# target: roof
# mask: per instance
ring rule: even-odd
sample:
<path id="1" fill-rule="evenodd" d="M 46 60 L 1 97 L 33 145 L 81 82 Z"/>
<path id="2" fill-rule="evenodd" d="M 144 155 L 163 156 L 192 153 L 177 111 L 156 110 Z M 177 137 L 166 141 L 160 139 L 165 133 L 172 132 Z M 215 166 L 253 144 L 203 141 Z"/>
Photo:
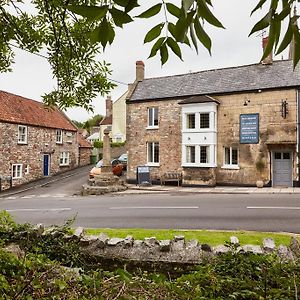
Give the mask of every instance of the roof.
<path id="1" fill-rule="evenodd" d="M 189 97 L 185 99 L 184 100 L 179 102 L 178 104 L 186 104 L 201 103 L 216 102 L 214 103 L 220 104 L 220 102 L 212 97 L 208 96 L 192 96 L 194 97 Z"/>
<path id="2" fill-rule="evenodd" d="M 283 60 L 281 61 L 275 61 L 270 65 L 256 64 L 226 68 L 203 71 L 198 72 L 172 76 L 145 79 L 138 83 L 133 93 L 130 98 L 130 101 L 147 100 L 169 98 L 182 97 L 198 95 L 212 95 L 259 90 L 292 87 L 300 87 L 300 69 L 299 65 L 293 72 L 293 63 L 289 60 Z"/>
<path id="3" fill-rule="evenodd" d="M 95 133 L 94 133 L 88 137 L 87 136 L 87 140 L 99 140 L 100 138 L 100 134 L 101 133 L 97 132 Z"/>
<path id="4" fill-rule="evenodd" d="M 100 126 L 103 125 L 111 125 L 112 123 L 112 115 L 109 116 L 104 118 L 99 124 Z"/>
<path id="5" fill-rule="evenodd" d="M 78 137 L 79 147 L 82 148 L 93 148 L 92 146 L 86 139 L 82 138 L 82 137 L 80 134 Z"/>
<path id="6" fill-rule="evenodd" d="M 51 108 L 47 107 L 41 102 L 36 101 L 16 95 L 4 91 L 0 91 L 0 121 L 5 122 L 36 126 L 51 128 L 62 129 L 72 131 L 77 131 L 77 128 L 75 126 L 67 117 L 63 112 L 56 108 Z"/>

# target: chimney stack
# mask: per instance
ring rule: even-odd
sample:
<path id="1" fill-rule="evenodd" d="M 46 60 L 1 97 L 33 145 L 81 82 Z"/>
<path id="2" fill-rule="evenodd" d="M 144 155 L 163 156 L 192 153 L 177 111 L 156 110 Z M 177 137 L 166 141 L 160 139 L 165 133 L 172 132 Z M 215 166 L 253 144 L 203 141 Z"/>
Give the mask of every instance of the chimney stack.
<path id="1" fill-rule="evenodd" d="M 106 117 L 108 117 L 112 115 L 113 103 L 111 97 L 112 96 L 107 96 L 106 103 Z"/>
<path id="2" fill-rule="evenodd" d="M 143 61 L 136 61 L 136 81 L 139 82 L 137 81 L 142 81 L 144 80 L 145 72 L 145 66 Z"/>
<path id="3" fill-rule="evenodd" d="M 289 50 L 289 54 L 288 58 L 289 60 L 293 60 L 295 53 L 295 40 L 294 35 L 290 43 Z M 296 25 L 297 25 L 297 9 L 295 4 L 294 11 L 294 19 L 293 24 Z"/>
<path id="4" fill-rule="evenodd" d="M 273 62 L 273 57 L 272 50 L 271 52 L 265 59 L 260 62 L 265 65 L 272 64 Z M 265 50 L 269 40 L 269 37 L 263 37 L 262 43 L 263 49 L 264 52 Z"/>

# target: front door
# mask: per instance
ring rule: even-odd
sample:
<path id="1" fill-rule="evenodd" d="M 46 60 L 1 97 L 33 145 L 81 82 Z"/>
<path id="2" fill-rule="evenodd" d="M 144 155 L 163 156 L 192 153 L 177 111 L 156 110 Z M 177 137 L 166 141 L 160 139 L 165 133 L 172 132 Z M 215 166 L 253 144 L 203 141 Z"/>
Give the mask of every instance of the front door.
<path id="1" fill-rule="evenodd" d="M 286 151 L 274 151 L 273 154 L 273 186 L 279 186 L 290 187 L 293 185 L 292 182 L 292 152 Z"/>
<path id="2" fill-rule="evenodd" d="M 43 157 L 43 175 L 45 176 L 49 176 L 50 172 L 50 155 L 48 154 L 44 154 Z"/>

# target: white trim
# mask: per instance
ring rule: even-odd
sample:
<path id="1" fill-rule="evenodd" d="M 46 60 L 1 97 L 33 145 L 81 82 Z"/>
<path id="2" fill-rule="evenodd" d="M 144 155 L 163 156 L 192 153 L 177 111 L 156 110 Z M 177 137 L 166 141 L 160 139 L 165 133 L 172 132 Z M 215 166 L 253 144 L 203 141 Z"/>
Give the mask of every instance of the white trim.
<path id="1" fill-rule="evenodd" d="M 160 163 L 155 163 L 149 162 L 145 164 L 147 165 L 145 166 L 159 167 L 160 165 Z"/>
<path id="2" fill-rule="evenodd" d="M 147 129 L 150 128 L 155 128 L 155 129 L 159 127 L 159 110 L 158 106 L 154 106 L 152 107 L 148 107 L 147 110 Z M 154 125 L 155 119 L 155 110 L 157 110 L 157 121 L 158 125 Z M 152 124 L 150 124 L 150 115 L 151 113 L 152 120 Z"/>
<path id="3" fill-rule="evenodd" d="M 61 129 L 56 129 L 56 144 L 62 144 L 63 142 L 63 130 Z M 59 139 L 57 138 L 60 137 Z"/>
<path id="4" fill-rule="evenodd" d="M 28 127 L 23 125 L 18 125 L 18 144 L 27 144 L 28 140 Z M 24 128 L 25 130 L 24 136 L 23 136 L 23 132 L 22 135 L 22 139 L 19 138 L 21 138 L 20 131 L 21 128 Z M 24 139 L 23 141 L 23 137 L 24 137 Z"/>
<path id="5" fill-rule="evenodd" d="M 70 162 L 70 153 L 66 151 L 60 153 L 59 161 L 59 165 L 62 166 L 69 166 Z"/>
<path id="6" fill-rule="evenodd" d="M 145 165 L 159 166 L 160 162 L 160 156 L 159 151 L 160 149 L 159 142 L 148 142 L 146 143 L 147 151 L 147 164 Z M 155 149 L 155 144 L 158 144 L 158 162 L 154 162 L 155 151 L 154 147 Z M 151 160 L 153 161 L 149 161 L 149 147 L 151 144 L 152 151 L 152 155 Z"/>
<path id="7" fill-rule="evenodd" d="M 23 166 L 22 164 L 12 164 L 11 173 L 12 175 L 12 179 L 18 179 L 22 178 Z M 18 168 L 16 170 L 16 172 L 14 172 L 14 167 Z M 13 176 L 16 175 L 18 176 Z"/>
<path id="8" fill-rule="evenodd" d="M 159 126 L 149 126 L 145 128 L 148 130 L 160 129 L 159 128 Z"/>
<path id="9" fill-rule="evenodd" d="M 241 168 L 237 165 L 224 165 L 220 167 L 222 168 L 220 169 L 227 169 L 238 170 Z"/>

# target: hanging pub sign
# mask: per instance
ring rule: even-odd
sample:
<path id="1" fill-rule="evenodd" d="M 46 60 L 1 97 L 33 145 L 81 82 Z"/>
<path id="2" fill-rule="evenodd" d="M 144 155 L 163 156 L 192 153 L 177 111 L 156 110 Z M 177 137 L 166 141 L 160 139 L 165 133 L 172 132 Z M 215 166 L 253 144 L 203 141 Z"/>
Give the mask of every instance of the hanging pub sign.
<path id="1" fill-rule="evenodd" d="M 257 144 L 259 141 L 259 115 L 260 114 L 257 113 L 253 114 L 241 114 L 240 117 L 240 143 L 243 144 Z"/>

